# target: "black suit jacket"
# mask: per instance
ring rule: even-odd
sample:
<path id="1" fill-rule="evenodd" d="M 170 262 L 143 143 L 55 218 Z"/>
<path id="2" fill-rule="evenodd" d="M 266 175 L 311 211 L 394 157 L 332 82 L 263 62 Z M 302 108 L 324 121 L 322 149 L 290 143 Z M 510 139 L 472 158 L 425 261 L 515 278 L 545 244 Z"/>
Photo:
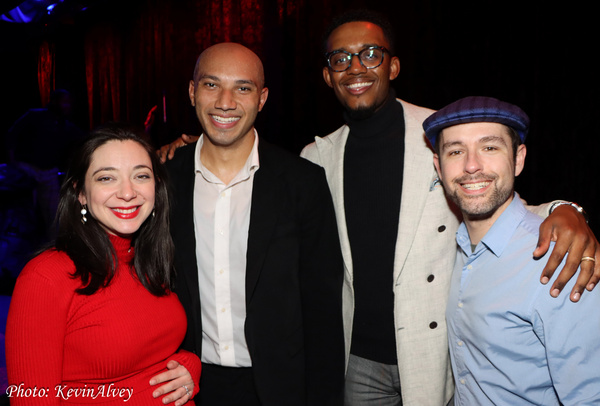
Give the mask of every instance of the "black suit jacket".
<path id="1" fill-rule="evenodd" d="M 246 284 L 246 308 L 245 335 L 251 358 L 257 393 L 263 405 L 341 405 L 343 397 L 344 362 L 344 346 L 341 303 L 343 276 L 343 265 L 333 205 L 323 168 L 269 144 L 262 139 L 258 142 L 260 167 L 254 176 L 247 253 Z M 202 333 L 193 215 L 194 155 L 196 145 L 192 144 L 178 150 L 173 160 L 167 162 L 173 195 L 171 214 L 171 229 L 176 251 L 175 260 L 177 274 L 175 289 L 187 313 L 188 329 L 183 347 L 201 355 Z"/>

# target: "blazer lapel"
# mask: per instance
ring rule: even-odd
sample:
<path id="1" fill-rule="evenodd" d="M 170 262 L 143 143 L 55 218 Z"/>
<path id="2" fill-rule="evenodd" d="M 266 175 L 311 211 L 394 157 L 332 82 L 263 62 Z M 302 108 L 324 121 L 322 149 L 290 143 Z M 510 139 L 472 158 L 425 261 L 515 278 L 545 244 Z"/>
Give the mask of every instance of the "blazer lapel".
<path id="1" fill-rule="evenodd" d="M 429 191 L 435 176 L 433 169 L 433 155 L 431 150 L 427 148 L 421 121 L 410 114 L 410 108 L 403 103 L 405 114 L 405 148 L 402 195 L 398 234 L 396 245 L 394 265 L 394 281 L 398 278 L 405 262 L 415 237 Z"/>
<path id="2" fill-rule="evenodd" d="M 276 165 L 270 160 L 271 156 L 262 138 L 259 142 L 259 157 L 260 167 L 254 176 L 248 237 L 246 275 L 246 303 L 249 304 L 261 271 L 264 261 L 279 214 L 278 198 L 284 192 L 281 181 L 275 173 Z"/>
<path id="3" fill-rule="evenodd" d="M 319 153 L 323 158 L 322 165 L 327 168 L 326 173 L 327 179 L 334 204 L 343 258 L 347 277 L 352 281 L 352 258 L 345 216 L 344 195 L 344 157 L 345 147 L 349 132 L 349 127 L 345 125 L 328 137 L 315 139 Z"/>
<path id="4" fill-rule="evenodd" d="M 200 310 L 196 250 L 196 244 L 193 214 L 194 210 L 193 201 L 193 196 L 195 176 L 194 167 L 195 144 L 182 149 L 180 153 L 183 155 L 180 162 L 180 165 L 171 173 L 176 175 L 172 182 L 175 187 L 173 198 L 176 202 L 171 219 L 172 223 L 171 227 L 175 228 L 182 231 L 175 234 L 174 242 L 178 260 L 178 266 L 182 268 L 187 268 L 186 273 L 180 269 L 178 276 L 184 279 L 185 289 L 187 289 L 191 300 L 190 307 L 193 311 L 194 318 L 193 322 L 200 325 L 200 315 L 198 310 Z"/>

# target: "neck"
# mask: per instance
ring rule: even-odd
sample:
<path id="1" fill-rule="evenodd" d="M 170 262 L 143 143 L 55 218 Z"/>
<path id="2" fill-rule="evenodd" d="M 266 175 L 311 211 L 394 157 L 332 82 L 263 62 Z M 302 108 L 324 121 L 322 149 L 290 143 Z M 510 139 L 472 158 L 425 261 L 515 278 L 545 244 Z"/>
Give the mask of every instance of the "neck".
<path id="1" fill-rule="evenodd" d="M 472 245 L 477 245 L 481 240 L 512 201 L 514 194 L 514 192 L 502 205 L 489 214 L 482 216 L 474 216 L 467 213 L 463 212 L 463 220 L 467 229 L 469 236 Z"/>
<path id="2" fill-rule="evenodd" d="M 353 136 L 363 138 L 371 138 L 376 137 L 385 132 L 398 120 L 403 120 L 401 105 L 396 102 L 394 89 L 390 89 L 386 101 L 382 106 L 369 116 L 361 119 L 354 118 L 348 111 L 344 112 L 344 118 L 347 124 L 350 128 Z"/>
<path id="3" fill-rule="evenodd" d="M 202 164 L 225 184 L 229 184 L 238 173 L 244 166 L 253 149 L 255 138 L 253 128 L 247 135 L 234 144 L 226 146 L 219 145 L 212 143 L 209 137 L 204 136 L 200 154 Z"/>
<path id="4" fill-rule="evenodd" d="M 466 217 L 464 221 L 468 231 L 469 237 L 472 245 L 475 246 L 479 243 L 493 224 L 493 221 L 488 221 L 488 219 L 482 220 L 467 220 Z"/>

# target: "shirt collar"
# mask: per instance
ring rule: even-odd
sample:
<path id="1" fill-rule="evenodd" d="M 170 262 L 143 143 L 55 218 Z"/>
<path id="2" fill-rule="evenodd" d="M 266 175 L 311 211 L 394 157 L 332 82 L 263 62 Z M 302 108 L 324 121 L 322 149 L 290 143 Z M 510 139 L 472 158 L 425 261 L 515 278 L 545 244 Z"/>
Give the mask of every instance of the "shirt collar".
<path id="1" fill-rule="evenodd" d="M 229 186 L 240 182 L 249 178 L 252 174 L 258 170 L 260 166 L 259 161 L 258 147 L 259 139 L 256 129 L 254 129 L 254 144 L 246 162 L 236 176 L 232 181 Z M 223 183 L 213 174 L 202 164 L 200 152 L 204 141 L 204 134 L 202 134 L 196 144 L 194 167 L 195 173 L 201 174 L 208 182 L 215 183 Z"/>
<path id="2" fill-rule="evenodd" d="M 508 244 L 512 236 L 525 216 L 527 211 L 521 200 L 519 195 L 515 192 L 511 203 L 499 217 L 477 245 L 476 252 L 485 247 L 499 258 Z M 471 243 L 466 226 L 463 221 L 458 230 L 456 236 L 457 242 L 460 247 L 467 256 L 471 255 Z"/>

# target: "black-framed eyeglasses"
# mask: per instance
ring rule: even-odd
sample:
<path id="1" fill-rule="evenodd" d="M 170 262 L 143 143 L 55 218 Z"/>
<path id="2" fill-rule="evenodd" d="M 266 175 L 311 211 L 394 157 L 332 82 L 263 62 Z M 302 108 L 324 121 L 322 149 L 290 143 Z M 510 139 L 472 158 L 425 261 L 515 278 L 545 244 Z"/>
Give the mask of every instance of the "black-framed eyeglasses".
<path id="1" fill-rule="evenodd" d="M 352 53 L 341 50 L 337 50 L 330 52 L 325 55 L 329 68 L 335 72 L 342 72 L 346 70 L 350 67 L 353 56 L 358 56 L 360 64 L 367 69 L 372 69 L 376 68 L 382 64 L 384 59 L 384 53 L 388 51 L 384 47 L 376 46 L 370 46 L 356 53 Z"/>

